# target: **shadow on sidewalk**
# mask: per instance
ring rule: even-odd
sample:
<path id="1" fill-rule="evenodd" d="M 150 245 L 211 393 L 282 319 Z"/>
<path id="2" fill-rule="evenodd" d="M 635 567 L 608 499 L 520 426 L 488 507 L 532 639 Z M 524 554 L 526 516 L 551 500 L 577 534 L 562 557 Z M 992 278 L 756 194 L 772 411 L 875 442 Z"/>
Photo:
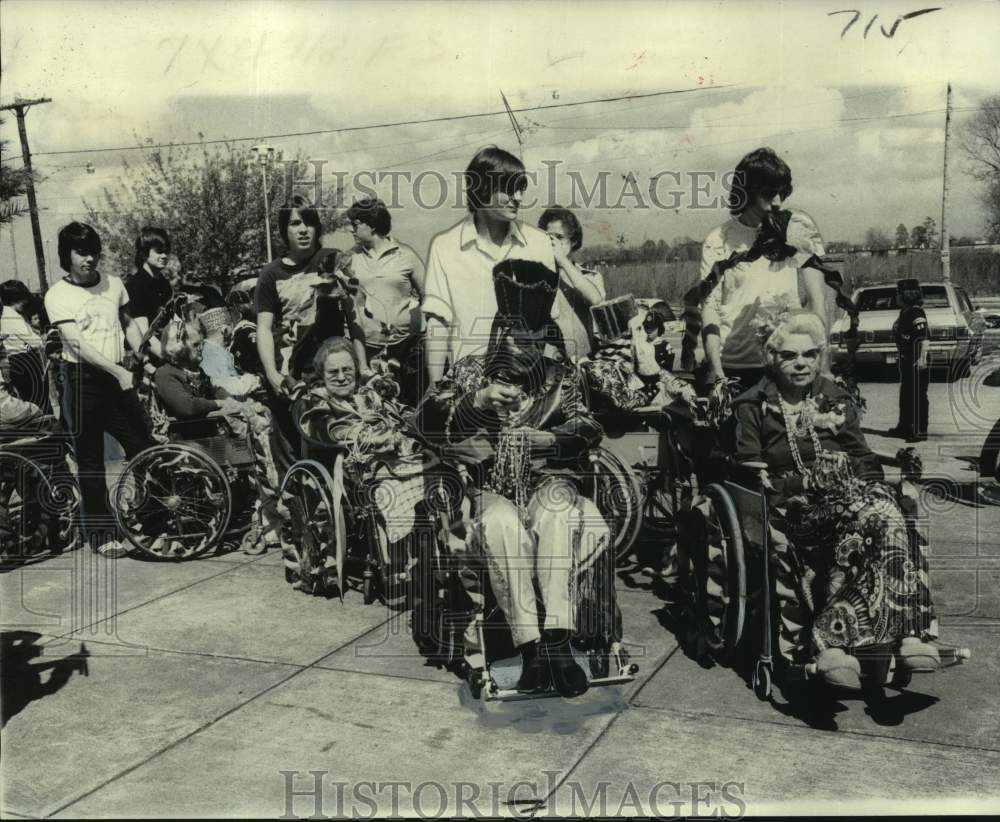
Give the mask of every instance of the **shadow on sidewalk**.
<path id="1" fill-rule="evenodd" d="M 87 659 L 90 654 L 82 642 L 78 652 L 53 661 L 31 664 L 32 660 L 41 655 L 44 649 L 37 644 L 41 634 L 29 631 L 8 631 L 0 633 L 0 683 L 2 690 L 0 697 L 0 726 L 5 726 L 9 719 L 21 712 L 30 703 L 55 693 L 67 683 L 74 672 L 89 676 Z M 41 680 L 44 671 L 51 671 L 46 681 Z"/>

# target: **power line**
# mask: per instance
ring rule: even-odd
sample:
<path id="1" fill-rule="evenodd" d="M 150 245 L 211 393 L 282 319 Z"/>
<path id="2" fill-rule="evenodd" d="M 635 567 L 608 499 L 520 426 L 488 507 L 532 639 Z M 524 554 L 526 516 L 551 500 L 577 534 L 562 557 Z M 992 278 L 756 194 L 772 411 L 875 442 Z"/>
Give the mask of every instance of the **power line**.
<path id="1" fill-rule="evenodd" d="M 352 132 L 404 126 L 448 122 L 503 115 L 508 116 L 506 108 L 496 111 L 457 115 L 338 128 L 242 137 L 168 143 L 39 152 L 35 156 L 48 156 L 172 148 L 253 141 L 264 139 L 275 139 Z M 548 110 L 594 104 L 598 104 L 683 94 L 736 87 L 734 83 L 729 85 L 687 88 L 570 102 L 511 109 L 514 113 Z"/>

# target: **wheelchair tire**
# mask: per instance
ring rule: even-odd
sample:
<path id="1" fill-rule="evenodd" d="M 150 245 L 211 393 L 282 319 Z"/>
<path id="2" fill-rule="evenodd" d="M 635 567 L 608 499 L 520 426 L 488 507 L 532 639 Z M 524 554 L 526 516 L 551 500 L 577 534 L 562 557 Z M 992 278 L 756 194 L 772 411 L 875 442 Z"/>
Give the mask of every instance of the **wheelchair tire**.
<path id="1" fill-rule="evenodd" d="M 758 699 L 762 701 L 766 701 L 771 698 L 772 688 L 772 681 L 773 677 L 770 663 L 766 663 L 759 659 L 755 664 L 752 682 L 754 692 Z"/>
<path id="2" fill-rule="evenodd" d="M 5 532 L 0 544 L 0 563 L 15 563 L 49 551 L 60 553 L 76 538 L 74 526 L 81 497 L 78 485 L 66 474 L 66 485 L 52 479 L 40 463 L 21 453 L 0 450 L 0 504 L 5 514 L 0 522 Z M 30 501 L 38 505 L 33 512 Z"/>
<path id="3" fill-rule="evenodd" d="M 626 559 L 632 551 L 642 527 L 643 517 L 643 498 L 639 480 L 632 468 L 611 451 L 600 447 L 593 450 L 589 455 L 590 469 L 587 473 L 587 492 L 605 519 L 611 531 L 611 550 L 618 561 Z"/>
<path id="4" fill-rule="evenodd" d="M 325 467 L 315 461 L 305 460 L 293 464 L 284 477 L 281 488 L 281 496 L 290 512 L 281 529 L 281 540 L 286 580 L 295 588 L 309 594 L 324 595 L 344 585 L 337 572 L 338 552 L 344 550 L 338 543 L 337 515 L 333 493 L 333 479 Z"/>
<path id="5" fill-rule="evenodd" d="M 219 544 L 228 528 L 232 511 L 232 491 L 226 475 L 217 463 L 201 450 L 181 443 L 168 443 L 149 447 L 127 463 L 115 486 L 112 498 L 115 520 L 126 540 L 146 557 L 168 560 L 188 559 L 204 553 Z"/>
<path id="6" fill-rule="evenodd" d="M 734 655 L 743 637 L 747 619 L 747 571 L 742 531 L 733 502 L 725 488 L 713 483 L 705 489 L 704 496 L 709 506 L 709 513 L 705 524 L 707 530 L 705 579 L 699 581 L 699 591 L 705 591 L 705 605 L 710 625 L 703 626 L 715 634 L 706 637 L 710 646 L 717 648 L 721 658 L 728 659 Z"/>

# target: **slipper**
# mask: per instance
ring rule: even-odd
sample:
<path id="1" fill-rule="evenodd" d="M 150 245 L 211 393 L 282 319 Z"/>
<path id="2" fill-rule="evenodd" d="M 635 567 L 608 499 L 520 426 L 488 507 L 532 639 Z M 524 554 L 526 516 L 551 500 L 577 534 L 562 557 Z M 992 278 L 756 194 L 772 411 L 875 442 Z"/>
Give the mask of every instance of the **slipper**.
<path id="1" fill-rule="evenodd" d="M 859 661 L 855 658 L 847 654 L 840 648 L 830 648 L 821 652 L 815 661 L 815 672 L 828 684 L 838 689 L 855 692 L 860 692 L 862 688 L 860 676 L 861 668 Z"/>
<path id="2" fill-rule="evenodd" d="M 941 659 L 937 648 L 928 643 L 922 642 L 919 638 L 911 636 L 902 639 L 897 655 L 898 665 L 901 669 L 914 673 L 925 673 L 938 671 L 941 667 Z"/>

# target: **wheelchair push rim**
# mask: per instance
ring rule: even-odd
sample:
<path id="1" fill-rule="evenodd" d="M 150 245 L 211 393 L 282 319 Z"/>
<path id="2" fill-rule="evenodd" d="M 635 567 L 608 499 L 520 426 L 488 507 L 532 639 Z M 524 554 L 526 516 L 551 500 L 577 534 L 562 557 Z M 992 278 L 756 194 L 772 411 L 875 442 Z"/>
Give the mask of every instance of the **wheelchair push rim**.
<path id="1" fill-rule="evenodd" d="M 724 659 L 732 658 L 743 637 L 747 620 L 747 573 L 744 540 L 735 506 L 724 486 L 711 483 L 705 490 L 701 507 L 704 516 L 705 566 L 698 584 L 698 590 L 704 598 L 704 610 L 701 625 L 708 643 Z"/>
<path id="2" fill-rule="evenodd" d="M 281 540 L 286 579 L 295 589 L 322 596 L 336 589 L 343 598 L 344 533 L 342 503 L 336 499 L 334 476 L 321 464 L 309 459 L 294 464 L 287 472 L 281 486 L 280 496 L 290 513 L 281 527 Z"/>
<path id="3" fill-rule="evenodd" d="M 81 494 L 76 483 L 57 483 L 34 461 L 26 456 L 13 451 L 0 450 L 0 502 L 6 506 L 7 518 L 4 544 L 0 545 L 0 563 L 15 562 L 46 553 L 46 550 L 64 550 L 75 537 L 74 532 L 75 517 L 81 500 Z M 29 529 L 25 504 L 29 497 L 39 506 L 38 521 L 34 529 Z M 57 534 L 40 528 L 57 524 Z M 33 545 L 44 535 L 49 545 Z M 57 541 L 59 548 L 52 547 Z"/>
<path id="4" fill-rule="evenodd" d="M 638 478 L 630 467 L 614 453 L 599 446 L 588 455 L 589 469 L 586 474 L 589 494 L 606 521 L 611 533 L 611 550 L 617 561 L 624 561 L 632 551 L 642 527 L 643 520 L 641 487 Z"/>
<path id="5" fill-rule="evenodd" d="M 158 559 L 186 559 L 200 555 L 219 544 L 228 528 L 232 512 L 232 492 L 226 475 L 217 463 L 199 449 L 180 443 L 169 443 L 149 447 L 127 463 L 115 487 L 113 497 L 114 516 L 120 531 L 131 546 L 146 556 Z"/>

